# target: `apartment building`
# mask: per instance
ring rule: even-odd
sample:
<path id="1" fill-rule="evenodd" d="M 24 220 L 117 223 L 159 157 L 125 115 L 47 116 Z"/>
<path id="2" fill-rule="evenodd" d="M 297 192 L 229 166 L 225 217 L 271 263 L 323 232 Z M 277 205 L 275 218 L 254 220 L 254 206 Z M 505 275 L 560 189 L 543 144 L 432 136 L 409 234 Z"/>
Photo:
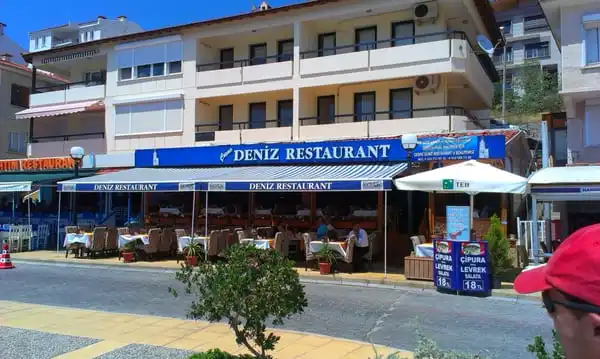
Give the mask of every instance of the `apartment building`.
<path id="1" fill-rule="evenodd" d="M 513 75 L 519 71 L 514 70 L 528 61 L 539 61 L 540 65 L 549 73 L 559 74 L 560 70 L 560 52 L 557 46 L 545 16 L 537 0 L 497 0 L 491 4 L 496 11 L 495 15 L 498 25 L 506 40 L 506 64 L 503 63 L 504 49 L 499 47 L 495 52 L 493 60 L 500 74 L 506 66 L 506 73 L 507 88 L 511 88 Z"/>
<path id="2" fill-rule="evenodd" d="M 540 2 L 562 54 L 562 86 L 560 91 L 566 108 L 568 133 L 567 137 L 568 155 L 568 162 L 572 164 L 583 163 L 600 163 L 600 35 L 600 2 L 588 0 L 541 0 Z"/>
<path id="3" fill-rule="evenodd" d="M 29 107 L 30 94 L 30 90 L 32 82 L 32 69 L 24 64 L 14 62 L 13 57 L 8 54 L 0 55 L 0 159 L 8 159 L 25 157 L 27 153 L 27 145 L 29 138 L 30 127 L 28 122 L 24 121 L 19 121 L 15 119 L 15 114 Z M 64 84 L 66 81 L 52 74 L 39 71 L 37 73 L 37 81 L 42 86 L 54 86 L 58 84 Z"/>
<path id="4" fill-rule="evenodd" d="M 1 22 L 0 23 L 0 55 L 7 54 L 11 56 L 11 61 L 20 64 L 24 64 L 25 62 L 21 56 L 21 54 L 25 51 L 17 42 L 12 39 L 6 34 L 5 29 L 7 25 Z"/>
<path id="5" fill-rule="evenodd" d="M 131 151 L 142 148 L 161 148 L 300 141 L 322 141 L 396 136 L 407 133 L 438 133 L 479 129 L 483 126 L 473 114 L 491 108 L 494 81 L 499 80 L 492 59 L 473 45 L 478 34 L 486 35 L 494 44 L 503 41 L 489 2 L 472 0 L 402 1 L 315 0 L 277 8 L 263 7 L 245 14 L 60 47 L 26 54 L 25 58 L 37 68 L 54 72 L 71 80 L 67 86 L 44 88 L 37 83 L 31 97 L 31 109 L 18 115 L 33 122 L 31 156 L 65 155 L 67 148 L 77 145 L 95 153 Z M 36 137 L 58 136 L 54 143 L 38 143 Z"/>
<path id="6" fill-rule="evenodd" d="M 29 35 L 29 52 L 42 51 L 60 47 L 82 43 L 134 33 L 142 31 L 141 26 L 129 20 L 124 16 L 120 16 L 115 19 L 109 19 L 103 16 L 98 16 L 95 20 L 79 23 L 69 23 L 58 26 L 31 32 Z"/>

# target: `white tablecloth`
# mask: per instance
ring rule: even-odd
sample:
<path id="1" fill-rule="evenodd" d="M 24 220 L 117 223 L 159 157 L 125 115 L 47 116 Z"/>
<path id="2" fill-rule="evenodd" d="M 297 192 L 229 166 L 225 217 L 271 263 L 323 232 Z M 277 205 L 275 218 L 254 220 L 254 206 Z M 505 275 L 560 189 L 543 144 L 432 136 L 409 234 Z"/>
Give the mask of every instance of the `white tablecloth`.
<path id="1" fill-rule="evenodd" d="M 189 244 L 192 239 L 191 236 L 182 236 L 178 238 L 178 250 L 181 254 L 182 253 L 184 248 Z M 193 240 L 199 244 L 202 248 L 206 248 L 206 244 L 208 239 L 208 237 L 202 236 L 195 236 Z"/>
<path id="2" fill-rule="evenodd" d="M 241 239 L 240 242 L 242 244 L 247 244 L 256 246 L 258 248 L 263 249 L 267 249 L 271 248 L 270 245 L 270 240 L 262 239 L 257 239 L 255 240 L 251 238 Z"/>
<path id="3" fill-rule="evenodd" d="M 423 244 L 418 245 L 415 249 L 415 255 L 418 257 L 433 257 L 434 255 L 434 248 L 432 243 L 425 243 Z"/>
<path id="4" fill-rule="evenodd" d="M 181 210 L 178 208 L 160 208 L 159 211 L 160 214 L 167 214 L 176 215 L 178 216 L 182 214 Z"/>
<path id="5" fill-rule="evenodd" d="M 91 236 L 87 234 L 81 234 L 69 233 L 65 235 L 64 244 L 63 242 L 64 247 L 68 247 L 69 245 L 77 243 L 80 244 L 84 244 L 87 249 L 91 246 Z"/>
<path id="6" fill-rule="evenodd" d="M 203 209 L 202 210 L 202 215 L 207 215 L 205 214 L 212 215 L 225 215 L 225 209 L 223 208 L 205 208 Z"/>
<path id="7" fill-rule="evenodd" d="M 303 209 L 297 211 L 297 216 L 300 217 L 307 217 L 311 215 L 311 213 L 310 209 Z M 316 216 L 319 217 L 323 217 L 323 213 L 321 209 L 317 209 L 316 212 Z"/>
<path id="8" fill-rule="evenodd" d="M 377 217 L 377 210 L 355 210 L 352 214 L 353 216 L 360 217 Z"/>
<path id="9" fill-rule="evenodd" d="M 346 253 L 345 249 L 342 247 L 341 242 L 329 242 L 328 245 L 330 248 L 336 251 L 340 254 L 345 257 Z M 310 247 L 311 251 L 313 254 L 318 252 L 324 247 L 325 243 L 321 241 L 311 241 L 310 243 Z"/>
<path id="10" fill-rule="evenodd" d="M 255 209 L 254 214 L 257 215 L 271 215 L 272 213 L 272 209 Z"/>
<path id="11" fill-rule="evenodd" d="M 119 238 L 119 248 L 121 248 L 127 243 L 133 241 L 142 240 L 143 244 L 148 245 L 149 243 L 149 236 L 147 235 L 120 235 Z"/>

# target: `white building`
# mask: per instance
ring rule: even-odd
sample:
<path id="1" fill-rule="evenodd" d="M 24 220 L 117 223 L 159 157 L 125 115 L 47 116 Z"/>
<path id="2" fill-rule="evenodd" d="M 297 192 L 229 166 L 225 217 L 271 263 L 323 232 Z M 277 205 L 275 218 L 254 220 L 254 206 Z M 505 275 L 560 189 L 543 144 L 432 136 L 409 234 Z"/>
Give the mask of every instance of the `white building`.
<path id="1" fill-rule="evenodd" d="M 228 144 L 326 140 L 396 136 L 404 133 L 447 132 L 483 128 L 475 114 L 484 113 L 492 106 L 493 82 L 499 79 L 491 59 L 474 45 L 476 35 L 485 34 L 494 44 L 502 39 L 489 2 L 473 0 L 402 1 L 315 0 L 277 8 L 266 8 L 239 15 L 93 41 L 28 53 L 25 58 L 38 68 L 54 72 L 73 81 L 71 85 L 59 88 L 36 88 L 31 97 L 31 108 L 18 114 L 19 119 L 32 121 L 32 137 L 63 136 L 55 142 L 31 143 L 30 156 L 64 155 L 65 149 L 78 144 L 95 153 L 132 151 L 141 148 L 188 147 Z"/>
<path id="2" fill-rule="evenodd" d="M 115 19 L 109 19 L 103 16 L 98 16 L 96 20 L 80 23 L 70 23 L 54 27 L 36 31 L 30 33 L 29 52 L 42 51 L 59 47 L 69 46 L 82 43 L 134 33 L 142 31 L 142 28 L 134 22 L 130 21 L 124 16 L 120 16 Z"/>

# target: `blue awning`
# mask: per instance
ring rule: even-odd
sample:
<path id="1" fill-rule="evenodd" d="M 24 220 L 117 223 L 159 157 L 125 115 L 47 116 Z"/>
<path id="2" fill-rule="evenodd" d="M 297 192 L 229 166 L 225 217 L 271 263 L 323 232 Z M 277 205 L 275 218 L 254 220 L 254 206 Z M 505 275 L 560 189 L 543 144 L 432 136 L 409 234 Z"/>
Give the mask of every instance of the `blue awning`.
<path id="1" fill-rule="evenodd" d="M 265 191 L 288 192 L 321 191 L 384 191 L 392 189 L 392 179 L 406 169 L 406 163 L 394 164 L 340 165 L 229 167 L 207 168 L 139 168 L 90 177 L 58 182 L 58 190 L 65 192 L 127 192 L 212 191 L 235 191 L 256 192 Z"/>

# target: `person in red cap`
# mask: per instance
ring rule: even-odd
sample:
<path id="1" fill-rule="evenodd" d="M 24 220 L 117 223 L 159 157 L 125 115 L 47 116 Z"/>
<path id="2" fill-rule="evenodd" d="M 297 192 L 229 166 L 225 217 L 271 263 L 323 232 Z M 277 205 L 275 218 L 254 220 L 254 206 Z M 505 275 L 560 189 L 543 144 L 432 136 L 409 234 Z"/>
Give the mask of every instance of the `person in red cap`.
<path id="1" fill-rule="evenodd" d="M 558 248 L 550 259 L 547 264 L 523 271 L 516 279 L 514 285 L 515 290 L 519 293 L 525 294 L 541 292 L 543 303 L 556 328 L 567 359 L 600 359 L 600 224 L 595 224 L 578 230 L 569 236 Z"/>

